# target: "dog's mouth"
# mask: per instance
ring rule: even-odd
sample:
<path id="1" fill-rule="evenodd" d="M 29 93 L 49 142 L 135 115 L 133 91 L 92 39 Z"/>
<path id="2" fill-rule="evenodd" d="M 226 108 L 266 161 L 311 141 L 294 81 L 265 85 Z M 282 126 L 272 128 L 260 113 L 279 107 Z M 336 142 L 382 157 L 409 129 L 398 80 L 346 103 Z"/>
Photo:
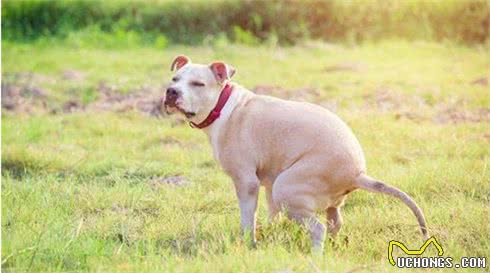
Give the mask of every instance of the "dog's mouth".
<path id="1" fill-rule="evenodd" d="M 165 103 L 164 105 L 165 111 L 167 114 L 171 114 L 175 112 L 176 111 L 181 113 L 184 115 L 189 119 L 197 115 L 196 114 L 196 113 L 191 111 L 187 111 L 179 106 L 178 104 L 172 104 L 172 105 Z"/>

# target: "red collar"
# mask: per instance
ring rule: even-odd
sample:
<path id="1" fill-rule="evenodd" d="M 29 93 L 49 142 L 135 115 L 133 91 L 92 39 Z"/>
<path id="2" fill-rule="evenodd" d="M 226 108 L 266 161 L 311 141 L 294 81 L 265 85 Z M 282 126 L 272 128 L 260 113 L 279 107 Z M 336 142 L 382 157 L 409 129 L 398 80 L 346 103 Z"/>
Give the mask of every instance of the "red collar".
<path id="1" fill-rule="evenodd" d="M 216 105 L 206 118 L 205 120 L 198 124 L 194 123 L 195 122 L 190 122 L 190 126 L 193 128 L 197 128 L 201 129 L 206 127 L 210 125 L 217 119 L 220 117 L 221 111 L 224 107 L 228 100 L 231 95 L 233 88 L 229 83 L 227 83 L 221 92 L 218 101 Z"/>

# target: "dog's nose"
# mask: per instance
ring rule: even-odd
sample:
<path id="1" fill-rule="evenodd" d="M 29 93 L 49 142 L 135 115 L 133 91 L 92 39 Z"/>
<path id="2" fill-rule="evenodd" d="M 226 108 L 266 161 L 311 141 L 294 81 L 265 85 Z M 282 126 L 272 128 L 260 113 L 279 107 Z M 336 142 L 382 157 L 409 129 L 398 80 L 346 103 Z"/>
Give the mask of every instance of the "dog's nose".
<path id="1" fill-rule="evenodd" d="M 167 89 L 166 93 L 165 104 L 170 106 L 174 106 L 180 94 L 180 92 L 176 89 L 171 87 Z"/>
<path id="2" fill-rule="evenodd" d="M 166 96 L 170 98 L 174 98 L 173 97 L 177 98 L 179 94 L 179 92 L 174 88 L 168 88 L 166 92 Z"/>

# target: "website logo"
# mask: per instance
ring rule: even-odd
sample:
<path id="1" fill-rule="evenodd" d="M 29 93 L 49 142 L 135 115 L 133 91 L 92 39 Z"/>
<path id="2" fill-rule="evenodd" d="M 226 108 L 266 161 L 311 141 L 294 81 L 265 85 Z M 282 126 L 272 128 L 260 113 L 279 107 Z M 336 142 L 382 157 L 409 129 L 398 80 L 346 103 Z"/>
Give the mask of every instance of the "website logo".
<path id="1" fill-rule="evenodd" d="M 487 264 L 487 257 L 463 257 L 455 264 L 453 257 L 444 257 L 444 249 L 436 239 L 435 237 L 432 237 L 427 240 L 424 243 L 419 249 L 409 249 L 401 242 L 393 240 L 389 242 L 388 249 L 388 259 L 391 264 L 399 268 L 471 268 L 486 268 Z M 437 256 L 433 257 L 420 257 L 432 243 L 437 250 Z M 399 247 L 407 256 L 394 258 L 393 253 L 394 246 Z"/>

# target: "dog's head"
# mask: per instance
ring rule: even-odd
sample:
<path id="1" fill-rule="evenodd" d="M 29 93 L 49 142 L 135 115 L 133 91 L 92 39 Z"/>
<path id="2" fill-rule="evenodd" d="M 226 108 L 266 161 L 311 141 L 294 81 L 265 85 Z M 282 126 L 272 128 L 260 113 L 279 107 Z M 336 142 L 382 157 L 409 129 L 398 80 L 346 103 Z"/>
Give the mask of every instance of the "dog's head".
<path id="1" fill-rule="evenodd" d="M 193 64 L 188 57 L 181 55 L 176 57 L 171 66 L 171 71 L 175 72 L 167 89 L 164 104 L 166 113 L 179 112 L 185 115 L 187 119 L 194 120 L 201 120 L 205 118 L 213 108 L 217 101 L 224 84 L 236 73 L 234 68 L 222 62 L 215 62 L 209 65 Z"/>

